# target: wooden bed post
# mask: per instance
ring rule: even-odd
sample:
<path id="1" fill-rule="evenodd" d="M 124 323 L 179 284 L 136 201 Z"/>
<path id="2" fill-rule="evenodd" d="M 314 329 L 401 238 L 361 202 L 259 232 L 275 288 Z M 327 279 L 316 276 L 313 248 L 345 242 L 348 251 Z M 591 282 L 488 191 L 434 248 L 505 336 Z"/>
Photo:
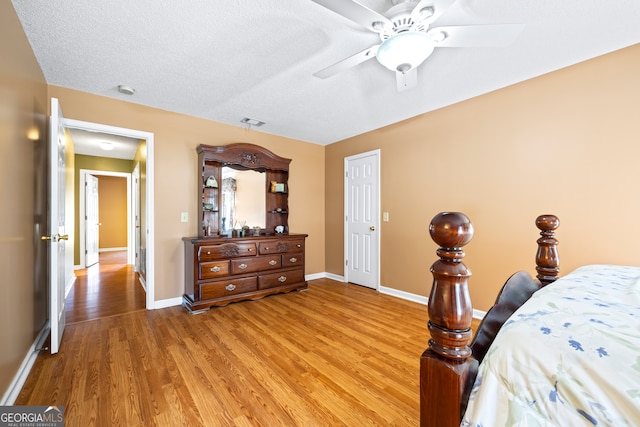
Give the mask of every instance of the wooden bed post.
<path id="1" fill-rule="evenodd" d="M 422 355 L 420 374 L 421 390 L 420 397 L 421 413 L 420 426 L 425 427 L 451 427 L 460 425 L 461 415 L 461 402 L 466 401 L 477 372 L 478 363 L 471 355 L 469 344 L 471 337 L 472 307 L 468 289 L 467 281 L 471 273 L 461 260 L 465 255 L 462 249 L 473 237 L 473 227 L 467 215 L 455 213 L 438 213 L 431 222 L 430 229 L 431 238 L 440 246 L 436 253 L 440 258 L 432 266 L 433 283 L 428 303 L 429 322 L 428 326 L 431 337 L 428 347 Z"/>
<path id="2" fill-rule="evenodd" d="M 559 270 L 559 257 L 557 248 L 558 242 L 555 236 L 555 231 L 559 226 L 559 220 L 557 216 L 553 215 L 539 215 L 536 220 L 536 225 L 540 231 L 541 237 L 537 240 L 538 246 L 536 257 L 536 264 L 537 278 L 544 287 L 558 278 Z"/>

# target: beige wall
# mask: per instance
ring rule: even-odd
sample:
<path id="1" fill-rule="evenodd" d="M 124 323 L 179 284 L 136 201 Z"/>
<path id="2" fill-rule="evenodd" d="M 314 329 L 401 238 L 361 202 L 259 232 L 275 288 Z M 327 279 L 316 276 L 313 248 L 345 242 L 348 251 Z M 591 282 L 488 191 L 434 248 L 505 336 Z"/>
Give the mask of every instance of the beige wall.
<path id="1" fill-rule="evenodd" d="M 0 398 L 4 395 L 38 334 L 47 320 L 46 264 L 37 262 L 38 258 L 45 255 L 46 243 L 40 242 L 40 233 L 46 233 L 46 200 L 43 186 L 46 173 L 46 117 L 48 109 L 47 87 L 43 76 L 10 2 L 0 2 L 0 91 L 0 328 Z"/>
<path id="2" fill-rule="evenodd" d="M 317 145 L 248 130 L 240 126 L 232 126 L 72 90 L 50 85 L 50 95 L 59 99 L 66 118 L 134 129 L 154 133 L 154 145 L 153 149 L 155 201 L 153 208 L 155 219 L 155 296 L 157 301 L 183 295 L 184 269 L 182 237 L 197 235 L 197 201 L 196 196 L 197 158 L 196 148 L 198 144 L 223 145 L 235 142 L 248 142 L 264 146 L 280 156 L 293 159 L 290 166 L 289 226 L 291 232 L 308 233 L 306 264 L 306 273 L 310 274 L 324 271 L 325 244 L 324 239 L 324 147 Z M 180 223 L 181 212 L 189 212 L 189 223 Z"/>
<path id="3" fill-rule="evenodd" d="M 561 225 L 557 235 L 560 241 L 561 270 L 565 273 L 585 263 L 608 263 L 637 264 L 640 251 L 640 228 L 635 225 L 640 215 L 640 184 L 638 115 L 640 111 L 640 44 L 522 83 L 328 146 L 326 152 L 326 271 L 337 274 L 343 273 L 343 157 L 374 149 L 381 149 L 381 209 L 390 213 L 390 221 L 381 225 L 381 285 L 427 296 L 432 280 L 428 267 L 435 261 L 435 245 L 427 234 L 430 219 L 439 211 L 461 211 L 470 216 L 475 228 L 475 237 L 466 248 L 466 265 L 474 272 L 469 284 L 474 307 L 486 310 L 494 300 L 501 285 L 511 273 L 523 268 L 535 275 L 534 258 L 538 233 L 534 221 L 538 214 L 553 213 L 559 216 Z"/>
<path id="4" fill-rule="evenodd" d="M 127 179 L 123 177 L 107 176 L 98 176 L 99 210 L 100 231 L 99 246 L 100 249 L 120 248 L 126 248 L 128 243 L 127 226 Z"/>

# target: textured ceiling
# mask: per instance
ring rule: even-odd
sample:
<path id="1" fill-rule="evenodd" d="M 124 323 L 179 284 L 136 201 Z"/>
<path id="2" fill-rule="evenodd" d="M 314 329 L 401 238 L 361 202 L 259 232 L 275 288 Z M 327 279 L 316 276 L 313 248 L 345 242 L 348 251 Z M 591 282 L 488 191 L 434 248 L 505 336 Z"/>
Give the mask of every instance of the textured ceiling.
<path id="1" fill-rule="evenodd" d="M 431 26 L 521 23 L 526 27 L 511 46 L 491 48 L 439 48 L 418 68 L 418 87 L 398 93 L 394 74 L 373 60 L 322 81 L 311 74 L 379 42 L 377 35 L 309 0 L 248 0 L 226 1 L 117 0 L 103 1 L 71 0 L 12 0 L 48 84 L 55 85 L 239 126 L 241 118 L 248 117 L 267 122 L 259 131 L 324 145 L 354 136 L 640 42 L 640 0 L 459 0 Z M 389 0 L 361 0 L 362 4 L 382 13 L 392 4 Z M 134 96 L 121 95 L 116 89 L 121 83 L 136 88 Z"/>

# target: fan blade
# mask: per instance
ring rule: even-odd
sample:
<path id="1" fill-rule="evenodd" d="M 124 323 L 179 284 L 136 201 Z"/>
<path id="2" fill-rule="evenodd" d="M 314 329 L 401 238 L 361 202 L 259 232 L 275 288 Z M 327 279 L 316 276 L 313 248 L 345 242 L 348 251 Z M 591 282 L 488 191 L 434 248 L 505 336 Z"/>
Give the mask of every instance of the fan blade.
<path id="1" fill-rule="evenodd" d="M 429 24 L 437 20 L 456 0 L 421 0 L 414 8 L 411 15 L 413 21 L 422 23 Z M 430 15 L 422 11 L 427 8 L 432 8 L 433 13 Z"/>
<path id="2" fill-rule="evenodd" d="M 378 49 L 379 45 L 375 45 L 334 64 L 313 74 L 315 76 L 319 78 L 325 79 L 362 63 L 369 59 L 374 58 Z"/>
<path id="3" fill-rule="evenodd" d="M 525 24 L 497 24 L 495 25 L 455 26 L 445 26 L 433 28 L 426 33 L 434 39 L 436 47 L 497 47 L 511 45 L 524 28 Z"/>
<path id="4" fill-rule="evenodd" d="M 353 0 L 311 0 L 316 3 L 363 26 L 371 31 L 378 33 L 382 31 L 385 28 L 391 28 L 392 24 L 390 20 L 381 14 Z M 374 27 L 374 23 L 381 22 L 383 25 Z"/>
<path id="5" fill-rule="evenodd" d="M 412 68 L 412 69 L 404 73 L 397 71 L 396 74 L 397 88 L 399 92 L 412 88 L 417 86 L 417 68 Z"/>

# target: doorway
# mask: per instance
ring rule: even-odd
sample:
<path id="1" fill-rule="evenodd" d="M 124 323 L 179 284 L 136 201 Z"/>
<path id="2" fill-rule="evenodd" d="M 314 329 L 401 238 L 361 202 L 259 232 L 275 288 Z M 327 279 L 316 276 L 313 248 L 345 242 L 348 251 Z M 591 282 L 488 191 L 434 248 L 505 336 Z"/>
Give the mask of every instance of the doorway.
<path id="1" fill-rule="evenodd" d="M 125 245 L 126 254 L 125 263 L 135 264 L 135 256 L 139 249 L 139 243 L 134 236 L 137 220 L 132 206 L 139 204 L 139 200 L 135 201 L 134 197 L 139 197 L 139 192 L 134 188 L 136 184 L 132 178 L 134 173 L 115 172 L 103 170 L 79 169 L 79 214 L 77 220 L 79 227 L 79 268 L 86 268 L 96 263 L 91 254 L 95 251 L 99 252 L 106 247 L 100 244 L 97 248 L 90 248 L 92 239 L 92 227 L 97 225 L 98 237 L 103 228 L 99 214 L 96 224 L 91 223 L 96 221 L 91 219 L 91 199 L 88 195 L 92 187 L 93 178 L 97 181 L 98 189 L 102 178 L 120 178 L 126 180 L 125 206 L 122 213 L 126 221 L 124 245 L 119 245 L 121 251 Z M 97 197 L 100 201 L 100 190 L 97 190 Z M 112 245 L 106 245 L 107 248 L 117 249 Z"/>
<path id="2" fill-rule="evenodd" d="M 138 251 L 138 247 L 129 251 L 126 257 L 126 265 L 130 265 L 133 272 L 136 265 L 141 265 L 143 271 L 139 271 L 146 294 L 144 300 L 146 309 L 155 309 L 154 266 L 154 217 L 153 213 L 154 199 L 154 190 L 153 169 L 154 137 L 153 133 L 69 119 L 65 119 L 65 127 L 71 131 L 76 130 L 86 131 L 97 134 L 114 135 L 137 140 L 144 144 L 144 159 L 138 166 L 137 173 L 146 177 L 143 183 L 139 181 L 133 182 L 129 173 L 129 199 L 134 196 L 139 197 L 144 197 L 143 209 L 139 213 L 137 218 L 132 217 L 137 211 L 132 207 L 139 205 L 139 201 L 131 201 L 128 205 L 129 214 L 128 215 L 130 226 L 128 231 L 129 239 L 128 247 L 139 242 L 142 249 Z M 136 227 L 139 227 L 140 238 L 136 238 Z M 140 253 L 139 260 L 134 260 L 135 254 Z M 131 188 L 135 186 L 142 186 L 135 189 Z M 82 255 L 85 250 L 81 250 Z"/>
<path id="3" fill-rule="evenodd" d="M 380 183 L 379 171 L 380 167 L 380 150 L 374 150 L 345 158 L 344 166 L 345 170 L 345 185 L 344 189 L 345 199 L 345 220 L 344 247 L 345 261 L 344 278 L 348 282 L 375 289 L 379 289 L 380 205 L 380 197 L 379 193 Z"/>

